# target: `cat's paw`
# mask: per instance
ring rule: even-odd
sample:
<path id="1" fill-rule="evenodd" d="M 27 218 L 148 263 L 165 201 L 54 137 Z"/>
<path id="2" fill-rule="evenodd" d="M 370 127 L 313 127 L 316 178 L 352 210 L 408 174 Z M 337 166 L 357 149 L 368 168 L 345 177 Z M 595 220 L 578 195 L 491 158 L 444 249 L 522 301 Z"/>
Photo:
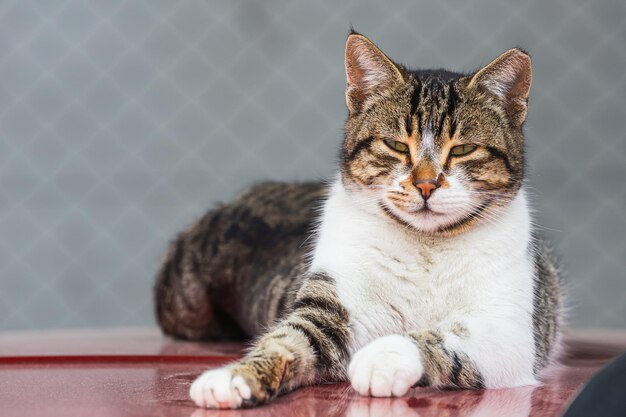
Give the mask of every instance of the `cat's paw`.
<path id="1" fill-rule="evenodd" d="M 252 395 L 251 389 L 242 376 L 232 374 L 232 367 L 224 367 L 207 371 L 200 375 L 192 384 L 190 390 L 190 396 L 196 405 L 200 407 L 219 409 L 231 409 L 240 408 L 245 400 L 249 400 Z"/>
<path id="2" fill-rule="evenodd" d="M 349 377 L 353 388 L 361 395 L 378 397 L 403 396 L 421 378 L 423 371 L 423 366 L 421 362 L 421 355 L 418 347 L 410 338 L 400 335 L 391 335 L 374 340 L 354 354 L 348 369 Z"/>

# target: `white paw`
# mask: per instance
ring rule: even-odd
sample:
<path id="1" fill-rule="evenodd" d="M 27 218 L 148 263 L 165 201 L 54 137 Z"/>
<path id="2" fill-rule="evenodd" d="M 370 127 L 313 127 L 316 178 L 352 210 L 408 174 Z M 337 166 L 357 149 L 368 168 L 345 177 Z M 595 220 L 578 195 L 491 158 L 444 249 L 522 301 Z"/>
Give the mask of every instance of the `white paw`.
<path id="1" fill-rule="evenodd" d="M 206 371 L 197 378 L 190 387 L 190 396 L 196 405 L 200 407 L 225 409 L 230 408 L 232 409 L 241 407 L 243 400 L 250 399 L 251 395 L 251 389 L 241 376 L 233 376 L 229 367 L 225 367 L 217 369 Z"/>
<path id="2" fill-rule="evenodd" d="M 416 344 L 406 336 L 396 335 L 390 335 L 373 341 L 354 354 L 348 369 L 349 377 L 353 388 L 361 395 L 379 397 L 402 396 L 421 378 L 423 371 L 420 352 Z"/>

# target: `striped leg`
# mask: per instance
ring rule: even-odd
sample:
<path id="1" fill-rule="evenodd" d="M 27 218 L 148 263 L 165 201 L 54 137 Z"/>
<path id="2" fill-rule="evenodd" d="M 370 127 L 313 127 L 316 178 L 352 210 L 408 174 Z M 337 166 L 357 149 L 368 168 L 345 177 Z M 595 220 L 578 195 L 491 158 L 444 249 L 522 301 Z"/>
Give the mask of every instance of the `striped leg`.
<path id="1" fill-rule="evenodd" d="M 443 388 L 484 389 L 483 377 L 477 369 L 473 361 L 469 358 L 467 354 L 461 351 L 456 351 L 445 345 L 444 340 L 444 332 L 428 330 L 426 331 L 414 331 L 409 333 L 410 338 L 416 342 L 420 350 L 422 363 L 424 369 L 422 377 L 417 384 L 421 386 L 434 386 Z M 462 334 L 465 331 L 460 326 L 455 329 Z"/>
<path id="2" fill-rule="evenodd" d="M 197 405 L 209 408 L 229 408 L 250 407 L 264 403 L 281 393 L 290 391 L 300 386 L 313 384 L 323 381 L 345 380 L 345 367 L 349 358 L 347 347 L 351 336 L 348 313 L 337 298 L 334 281 L 324 274 L 314 274 L 305 279 L 297 295 L 291 310 L 287 317 L 256 342 L 252 351 L 241 360 L 223 368 L 205 372 L 191 385 L 190 396 Z"/>
<path id="3" fill-rule="evenodd" d="M 484 386 L 481 374 L 476 369 L 473 363 L 464 352 L 452 350 L 444 344 L 444 335 L 437 331 L 414 331 L 404 335 L 390 335 L 375 340 L 355 353 L 349 367 L 349 374 L 352 385 L 359 394 L 378 397 L 403 396 L 413 385 L 432 386 L 442 388 L 480 388 Z"/>
<path id="4" fill-rule="evenodd" d="M 349 377 L 353 386 L 361 395 L 384 396 L 402 396 L 413 386 L 431 386 L 439 388 L 468 389 L 510 387 L 536 384 L 533 364 L 535 359 L 533 336 L 527 320 L 521 315 L 518 321 L 489 318 L 464 320 L 442 324 L 432 329 L 411 331 L 403 335 L 396 334 L 376 339 L 355 353 L 349 367 Z"/>
<path id="5" fill-rule="evenodd" d="M 494 314 L 484 317 L 466 317 L 443 323 L 433 329 L 408 332 L 408 336 L 419 348 L 424 371 L 417 385 L 445 388 L 479 389 L 484 388 L 501 388 L 537 384 L 535 364 L 536 359 L 535 342 L 532 326 L 532 317 L 521 309 L 514 320 L 503 314 L 501 318 Z"/>

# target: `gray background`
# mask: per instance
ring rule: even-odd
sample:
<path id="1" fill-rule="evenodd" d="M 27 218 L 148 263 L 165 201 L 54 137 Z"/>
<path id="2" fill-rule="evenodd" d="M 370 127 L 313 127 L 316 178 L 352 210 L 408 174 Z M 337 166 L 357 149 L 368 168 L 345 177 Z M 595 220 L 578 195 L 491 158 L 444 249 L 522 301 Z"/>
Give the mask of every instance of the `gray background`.
<path id="1" fill-rule="evenodd" d="M 153 324 L 151 297 L 152 278 L 168 239 L 217 201 L 228 199 L 250 182 L 266 179 L 302 179 L 326 177 L 332 174 L 345 113 L 343 97 L 343 48 L 350 24 L 379 44 L 394 59 L 416 66 L 472 70 L 514 45 L 527 48 L 534 57 L 534 80 L 527 130 L 530 181 L 538 222 L 555 241 L 569 273 L 572 323 L 576 325 L 626 327 L 626 185 L 626 142 L 623 126 L 626 114 L 626 12 L 623 0 L 595 1 L 371 1 L 109 1 L 0 1 L 0 329 Z"/>

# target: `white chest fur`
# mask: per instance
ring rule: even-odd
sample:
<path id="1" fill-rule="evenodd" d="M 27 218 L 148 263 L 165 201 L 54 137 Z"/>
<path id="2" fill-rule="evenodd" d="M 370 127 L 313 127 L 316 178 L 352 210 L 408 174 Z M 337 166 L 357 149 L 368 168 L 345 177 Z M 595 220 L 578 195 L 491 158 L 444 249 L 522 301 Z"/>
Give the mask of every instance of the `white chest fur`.
<path id="1" fill-rule="evenodd" d="M 470 231 L 455 237 L 426 237 L 410 231 L 380 214 L 370 213 L 357 206 L 338 181 L 334 186 L 326 204 L 310 269 L 328 273 L 336 280 L 338 296 L 350 314 L 354 337 L 352 349 L 356 350 L 376 338 L 386 335 L 420 329 L 431 329 L 469 316 L 490 317 L 510 317 L 520 325 L 532 329 L 533 263 L 528 251 L 530 239 L 530 220 L 524 192 L 520 193 L 497 221 L 481 225 Z"/>

